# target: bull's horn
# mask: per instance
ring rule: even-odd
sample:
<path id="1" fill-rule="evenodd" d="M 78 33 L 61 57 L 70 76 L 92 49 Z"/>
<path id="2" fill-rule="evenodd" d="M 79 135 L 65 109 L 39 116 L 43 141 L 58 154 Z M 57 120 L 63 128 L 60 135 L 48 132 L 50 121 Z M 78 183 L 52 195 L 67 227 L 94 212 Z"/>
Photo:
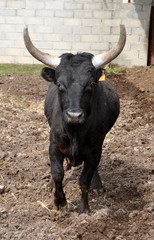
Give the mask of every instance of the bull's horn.
<path id="1" fill-rule="evenodd" d="M 28 29 L 27 25 L 24 29 L 23 35 L 24 39 L 25 45 L 27 49 L 32 56 L 46 65 L 51 66 L 49 67 L 55 68 L 60 64 L 61 58 L 60 58 L 57 56 L 51 55 L 47 53 L 45 53 L 36 48 L 33 44 L 29 36 Z"/>
<path id="2" fill-rule="evenodd" d="M 119 40 L 116 46 L 111 49 L 108 51 L 102 54 L 97 55 L 92 58 L 92 62 L 95 67 L 97 68 L 105 66 L 106 64 L 110 62 L 114 59 L 120 54 L 123 49 L 125 45 L 126 39 L 126 32 L 125 27 L 124 25 L 120 25 L 120 35 Z"/>

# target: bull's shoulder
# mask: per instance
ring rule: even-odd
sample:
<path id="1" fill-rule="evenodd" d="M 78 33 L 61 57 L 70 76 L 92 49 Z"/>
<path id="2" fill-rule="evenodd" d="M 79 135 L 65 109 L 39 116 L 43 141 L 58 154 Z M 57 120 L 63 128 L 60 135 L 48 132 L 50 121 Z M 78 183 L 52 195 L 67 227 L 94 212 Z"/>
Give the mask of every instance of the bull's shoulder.
<path id="1" fill-rule="evenodd" d="M 52 82 L 49 86 L 46 96 L 45 101 L 44 108 L 44 112 L 46 117 L 48 121 L 50 126 L 53 124 L 54 119 L 58 119 L 56 120 L 58 121 L 60 114 L 60 107 L 58 99 L 58 95 L 57 86 L 53 83 Z"/>

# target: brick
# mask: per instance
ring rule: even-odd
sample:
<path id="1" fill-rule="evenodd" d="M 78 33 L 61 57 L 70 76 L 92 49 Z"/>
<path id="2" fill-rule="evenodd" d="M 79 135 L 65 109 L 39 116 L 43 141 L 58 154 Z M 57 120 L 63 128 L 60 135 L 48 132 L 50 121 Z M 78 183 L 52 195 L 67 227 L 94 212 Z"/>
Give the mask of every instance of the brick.
<path id="1" fill-rule="evenodd" d="M 1 32 L 0 35 L 0 39 L 4 40 L 3 39 L 5 40 L 6 38 L 6 33 L 5 32 Z"/>
<path id="2" fill-rule="evenodd" d="M 68 3 L 64 3 L 64 9 L 69 10 L 74 10 L 83 9 L 83 4 L 81 3 L 72 3 L 66 2 Z"/>
<path id="3" fill-rule="evenodd" d="M 139 58 L 142 59 L 146 58 L 147 56 L 147 51 L 146 50 L 144 51 L 140 51 L 139 54 Z"/>
<path id="4" fill-rule="evenodd" d="M 28 0 L 27 0 L 25 6 L 26 10 L 27 8 L 30 9 L 28 8 L 33 9 L 44 9 L 45 7 L 45 1 L 35 0 L 30 0 L 32 1 Z"/>
<path id="5" fill-rule="evenodd" d="M 147 64 L 147 56 L 143 59 L 132 59 L 132 66 L 146 66 Z"/>
<path id="6" fill-rule="evenodd" d="M 15 16 L 16 14 L 16 10 L 12 9 L 0 9 L 0 16 Z"/>
<path id="7" fill-rule="evenodd" d="M 67 42 L 74 42 L 72 43 L 76 42 L 80 42 L 81 41 L 81 37 L 82 36 L 73 34 L 69 36 L 65 35 L 62 37 L 62 41 Z M 60 40 L 59 39 L 59 41 L 60 41 Z"/>
<path id="8" fill-rule="evenodd" d="M 120 26 L 121 22 L 121 19 L 104 19 L 103 22 L 105 26 Z"/>
<path id="9" fill-rule="evenodd" d="M 127 4 L 123 4 L 122 7 L 122 9 L 126 10 L 124 9 L 126 9 L 130 11 L 131 10 L 135 10 L 139 12 L 142 11 L 142 6 L 144 5 L 140 4 L 136 5 L 137 4 L 132 4 L 128 3 L 128 0 L 126 0 L 127 2 Z"/>
<path id="10" fill-rule="evenodd" d="M 99 26 L 101 23 L 101 19 L 96 19 L 92 18 L 94 19 L 84 19 L 83 22 L 84 26 Z"/>
<path id="11" fill-rule="evenodd" d="M 139 50 L 133 50 L 135 49 L 132 50 L 131 48 L 131 51 L 126 51 L 124 52 L 128 59 L 129 58 L 133 58 L 131 59 L 135 58 L 138 59 L 139 52 L 137 51 Z"/>
<path id="12" fill-rule="evenodd" d="M 1 56 L 1 61 L 0 62 L 3 63 L 14 63 L 15 61 L 15 57 L 13 56 L 9 56 L 3 55 L 5 56 Z"/>
<path id="13" fill-rule="evenodd" d="M 24 52 L 24 49 L 11 48 L 7 48 L 6 51 L 6 55 L 15 56 L 23 56 Z"/>
<path id="14" fill-rule="evenodd" d="M 18 33 L 19 31 L 20 34 L 23 33 L 23 30 L 25 26 L 25 24 L 20 24 L 22 25 L 18 24 L 13 24 L 15 25 L 11 24 L 13 25 L 8 25 L 11 26 L 11 30 L 10 28 L 9 32 L 15 32 L 13 33 L 17 32 Z M 33 27 L 30 27 L 30 31 L 31 29 Z"/>
<path id="15" fill-rule="evenodd" d="M 77 11 L 79 10 L 74 10 L 74 17 L 77 18 L 85 18 L 83 19 L 88 18 L 92 18 L 93 14 L 93 11 L 88 10 L 84 10 L 82 11 L 83 10 Z"/>
<path id="16" fill-rule="evenodd" d="M 64 18 L 59 18 L 61 17 L 56 18 L 46 17 L 44 20 L 44 24 L 49 26 L 50 25 L 57 25 L 55 24 L 59 25 L 63 25 L 64 21 Z"/>
<path id="17" fill-rule="evenodd" d="M 137 4 L 151 4 L 152 2 L 152 0 L 133 0 L 130 2 Z"/>
<path id="18" fill-rule="evenodd" d="M 43 23 L 43 18 L 35 17 L 30 17 L 26 18 L 24 19 L 23 17 L 23 20 L 25 20 L 24 23 L 27 24 L 32 25 L 33 24 L 38 25 L 42 25 Z"/>
<path id="19" fill-rule="evenodd" d="M 47 0 L 43 2 L 45 3 L 45 9 L 60 10 L 61 10 L 65 7 L 63 7 L 64 5 L 62 1 L 50 1 L 52 0 L 48 1 Z"/>
<path id="20" fill-rule="evenodd" d="M 19 48 L 25 48 L 24 42 L 22 38 L 22 40 L 17 40 L 19 39 L 16 40 L 12 43 L 10 47 L 11 47 L 14 46 L 12 47 Z M 12 44 L 13 44 L 14 45 L 12 45 Z"/>
<path id="21" fill-rule="evenodd" d="M 73 26 L 81 26 L 82 19 L 81 21 L 81 19 L 73 18 L 67 18 L 69 19 L 65 19 L 64 18 L 63 23 L 65 26 L 70 26 L 68 25 Z"/>
<path id="22" fill-rule="evenodd" d="M 24 16 L 28 17 L 31 16 L 31 17 L 35 16 L 35 10 L 29 9 L 21 9 L 17 10 L 17 16 L 21 16 L 26 17 Z"/>
<path id="23" fill-rule="evenodd" d="M 59 33 L 64 34 L 68 34 L 72 33 L 72 26 L 68 26 L 54 25 L 53 30 L 54 33 L 58 33 L 59 35 Z"/>
<path id="24" fill-rule="evenodd" d="M 118 36 L 114 35 L 101 35 L 100 40 L 100 41 L 113 43 L 117 43 L 118 41 Z"/>
<path id="25" fill-rule="evenodd" d="M 5 8 L 6 6 L 6 1 L 0 1 L 0 8 Z"/>
<path id="26" fill-rule="evenodd" d="M 0 42 L 0 47 L 3 48 L 9 48 L 10 46 L 10 48 L 14 46 L 13 42 L 7 39 L 1 39 Z"/>
<path id="27" fill-rule="evenodd" d="M 142 28 L 142 22 L 138 19 L 122 19 L 121 23 L 125 25 L 126 27 L 129 26 L 127 27 L 131 27 L 138 28 L 136 27 L 141 28 Z"/>
<path id="28" fill-rule="evenodd" d="M 117 3 L 121 3 L 121 0 L 113 0 L 110 2 Z M 123 0 L 123 1 L 124 1 L 125 0 Z M 128 3 L 128 0 L 127 1 Z"/>
<path id="29" fill-rule="evenodd" d="M 22 1 L 12 0 L 7 0 L 6 3 L 6 7 L 9 8 L 18 9 L 25 8 L 26 4 L 26 1 Z"/>
<path id="30" fill-rule="evenodd" d="M 102 11 L 104 10 L 100 11 L 96 10 L 98 11 L 93 11 L 93 17 L 96 18 L 101 18 L 99 19 L 103 18 L 106 19 L 111 18 L 112 14 L 112 11 Z"/>
<path id="31" fill-rule="evenodd" d="M 6 22 L 6 17 L 2 16 L 0 16 L 0 23 L 2 24 Z"/>
<path id="32" fill-rule="evenodd" d="M 63 41 L 63 35 L 61 34 L 45 33 L 43 35 L 43 39 L 44 43 L 46 41 L 56 42 L 60 42 Z"/>
<path id="33" fill-rule="evenodd" d="M 23 40 L 23 37 L 21 33 L 17 33 L 7 32 L 5 33 L 6 35 L 6 39 L 9 40 L 10 40 L 10 42 L 13 40 L 19 39 L 17 40 Z"/>
<path id="34" fill-rule="evenodd" d="M 35 26 L 35 31 L 37 31 L 37 33 L 44 33 L 42 34 L 46 33 L 50 33 L 52 28 L 50 25 L 40 25 L 36 27 Z M 31 31 L 32 33 L 32 30 Z M 33 30 L 33 32 L 34 32 L 34 31 Z"/>
<path id="35" fill-rule="evenodd" d="M 148 37 L 146 36 L 139 36 L 139 41 L 143 43 L 147 43 L 148 41 Z"/>
<path id="36" fill-rule="evenodd" d="M 143 28 L 133 27 L 132 30 L 132 35 L 140 35 L 144 36 L 145 34 L 145 30 Z"/>
<path id="37" fill-rule="evenodd" d="M 15 56 L 14 59 L 14 63 L 31 64 L 37 63 L 38 65 L 39 61 L 35 60 L 32 56 Z"/>
<path id="38" fill-rule="evenodd" d="M 36 16 L 41 17 L 53 17 L 54 13 L 54 10 L 50 10 L 44 9 L 46 10 L 42 9 L 40 10 L 36 10 L 35 12 Z"/>
<path id="39" fill-rule="evenodd" d="M 91 27 L 87 26 L 88 27 L 82 26 L 76 26 L 74 27 L 73 28 L 73 34 L 78 34 L 82 35 L 82 34 L 86 35 L 87 34 L 91 34 Z"/>
<path id="40" fill-rule="evenodd" d="M 103 3 L 102 1 L 102 8 L 101 9 L 105 11 L 107 10 L 114 11 L 120 9 L 122 9 L 122 4 L 118 3 L 120 4 L 114 3 L 109 3 L 104 1 Z"/>
<path id="41" fill-rule="evenodd" d="M 81 42 L 100 42 L 100 35 L 82 35 L 81 38 Z"/>
<path id="42" fill-rule="evenodd" d="M 111 28 L 109 26 L 107 27 L 101 24 L 100 26 L 93 26 L 92 29 L 92 34 L 98 34 L 105 35 L 109 35 L 111 30 Z"/>
<path id="43" fill-rule="evenodd" d="M 130 43 L 126 41 L 126 43 L 124 47 L 124 51 L 129 51 L 131 48 L 131 44 Z"/>
<path id="44" fill-rule="evenodd" d="M 57 50 L 57 54 L 55 55 L 60 56 L 65 53 L 73 53 L 72 50 L 60 49 L 62 50 Z M 76 54 L 76 50 L 74 53 Z"/>
<path id="45" fill-rule="evenodd" d="M 118 35 L 119 36 L 120 31 L 118 30 L 120 30 L 119 26 L 117 27 L 111 27 L 111 35 Z M 132 30 L 132 28 L 126 26 L 126 34 L 129 35 L 131 34 Z"/>
<path id="46" fill-rule="evenodd" d="M 102 9 L 102 3 L 92 3 L 92 1 L 89 5 L 89 3 L 84 3 L 84 9 L 87 10 L 98 10 Z"/>
<path id="47" fill-rule="evenodd" d="M 131 3 L 123 4 L 121 0 L 110 0 L 106 1 L 96 0 L 92 2 L 91 0 L 82 0 L 78 1 L 66 0 L 57 1 L 53 0 L 22 0 L 0 0 L 0 22 L 2 30 L 0 34 L 1 42 L 0 53 L 2 57 L 9 54 L 11 56 L 3 60 L 27 63 L 40 63 L 30 56 L 24 45 L 22 32 L 25 24 L 29 24 L 29 29 L 30 35 L 36 47 L 43 51 L 59 55 L 65 52 L 72 52 L 85 51 L 97 54 L 108 50 L 117 43 L 120 30 L 119 26 L 122 22 L 126 26 L 127 38 L 126 44 L 123 52 L 113 61 L 123 65 L 123 63 L 130 65 L 146 65 L 147 57 L 149 23 L 151 6 L 151 0 L 134 0 L 136 4 Z"/>
<path id="48" fill-rule="evenodd" d="M 57 9 L 54 13 L 54 16 L 57 17 L 69 18 L 73 17 L 74 14 L 73 11 L 68 10 L 70 11 L 58 11 Z"/>
<path id="49" fill-rule="evenodd" d="M 128 18 L 126 19 L 130 18 L 135 19 L 133 18 L 138 19 L 138 14 L 135 9 L 131 10 L 125 10 L 121 11 L 121 10 L 115 12 L 114 15 L 115 18 L 121 18 L 123 19 Z"/>
<path id="50" fill-rule="evenodd" d="M 98 51 L 100 53 L 106 51 L 110 50 L 109 49 L 109 44 L 108 43 L 100 42 L 102 43 L 98 42 L 100 43 L 91 43 L 91 50 L 94 51 Z"/>
<path id="51" fill-rule="evenodd" d="M 61 42 L 54 42 L 53 45 L 53 49 L 58 49 L 62 50 L 60 49 L 65 50 L 70 50 L 71 48 L 70 44 L 69 43 Z"/>
<path id="52" fill-rule="evenodd" d="M 137 35 L 131 35 L 127 36 L 127 37 L 126 41 L 130 43 L 138 42 L 139 40 L 139 36 Z"/>
<path id="53" fill-rule="evenodd" d="M 143 49 L 147 49 L 148 48 L 148 44 L 139 42 L 134 42 L 136 43 L 132 43 L 131 46 L 131 50 L 135 50 L 142 51 Z"/>
<path id="54" fill-rule="evenodd" d="M 73 50 L 77 52 L 81 52 L 79 51 L 83 52 L 84 51 L 89 52 L 91 48 L 91 44 L 89 43 L 85 43 L 79 42 L 81 43 L 73 43 Z"/>
<path id="55" fill-rule="evenodd" d="M 0 56 L 3 57 L 1 56 L 6 55 L 6 49 L 4 48 L 0 48 Z"/>
<path id="56" fill-rule="evenodd" d="M 49 52 L 47 51 L 53 49 L 53 43 L 54 42 L 50 41 L 50 39 L 46 39 L 48 40 L 37 41 L 33 41 L 34 44 L 37 48 L 46 52 Z"/>
<path id="57" fill-rule="evenodd" d="M 38 41 L 36 40 L 40 41 L 43 41 L 43 34 L 42 33 L 38 33 L 34 32 L 36 33 L 33 32 L 29 34 L 31 35 L 30 36 L 33 41 Z"/>
<path id="58" fill-rule="evenodd" d="M 134 65 L 133 60 L 135 59 L 131 60 L 133 59 L 128 59 L 123 57 L 123 58 L 119 56 L 119 57 L 115 59 L 110 63 L 115 64 L 122 66 L 133 66 Z"/>
<path id="59" fill-rule="evenodd" d="M 12 24 L 16 24 L 21 23 L 19 24 L 24 24 L 25 19 L 22 17 L 16 16 L 12 17 L 14 16 L 10 17 L 6 17 L 6 23 Z"/>

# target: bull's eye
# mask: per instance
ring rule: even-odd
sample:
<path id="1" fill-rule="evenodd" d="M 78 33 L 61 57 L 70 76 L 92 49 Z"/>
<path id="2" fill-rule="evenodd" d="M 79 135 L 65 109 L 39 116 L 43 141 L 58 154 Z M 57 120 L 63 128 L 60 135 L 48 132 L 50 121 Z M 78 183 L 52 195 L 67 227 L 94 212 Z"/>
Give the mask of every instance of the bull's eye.
<path id="1" fill-rule="evenodd" d="M 87 93 L 91 93 L 93 88 L 96 84 L 95 82 L 92 82 L 88 85 L 87 85 L 84 92 Z"/>
<path id="2" fill-rule="evenodd" d="M 56 84 L 57 85 L 59 90 L 62 92 L 66 92 L 66 89 L 64 85 L 62 85 L 62 82 L 61 84 L 58 80 Z"/>

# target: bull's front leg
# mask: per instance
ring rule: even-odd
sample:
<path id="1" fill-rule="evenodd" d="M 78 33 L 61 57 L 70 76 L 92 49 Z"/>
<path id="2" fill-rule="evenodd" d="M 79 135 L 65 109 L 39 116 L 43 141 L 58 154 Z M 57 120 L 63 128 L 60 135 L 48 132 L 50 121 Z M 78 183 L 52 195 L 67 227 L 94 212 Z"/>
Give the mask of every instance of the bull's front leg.
<path id="1" fill-rule="evenodd" d="M 84 163 L 84 167 L 82 172 L 81 175 L 79 182 L 81 190 L 81 196 L 80 209 L 80 213 L 84 213 L 89 212 L 88 195 L 89 190 L 91 182 L 93 176 L 95 171 L 97 171 L 97 167 L 99 163 L 101 154 L 100 153 L 98 158 L 98 156 L 94 156 L 86 161 Z"/>
<path id="2" fill-rule="evenodd" d="M 57 149 L 56 145 L 50 143 L 49 151 L 51 166 L 51 171 L 52 175 L 55 185 L 54 202 L 54 203 L 58 210 L 62 207 L 66 205 L 67 203 L 63 189 L 62 183 L 64 176 L 63 161 L 64 157 L 62 153 Z"/>

